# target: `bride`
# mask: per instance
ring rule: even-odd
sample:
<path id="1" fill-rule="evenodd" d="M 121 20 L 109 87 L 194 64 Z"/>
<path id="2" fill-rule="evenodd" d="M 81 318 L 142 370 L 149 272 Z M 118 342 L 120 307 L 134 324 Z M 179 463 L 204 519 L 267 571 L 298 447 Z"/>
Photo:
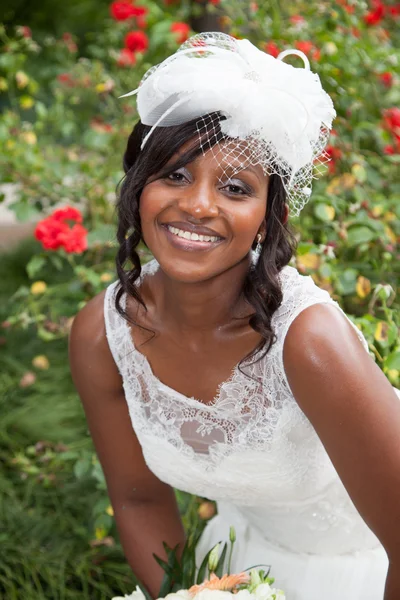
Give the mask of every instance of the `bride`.
<path id="1" fill-rule="evenodd" d="M 301 51 L 287 51 L 276 59 L 260 51 L 247 41 L 213 33 L 194 36 L 166 61 L 147 73 L 137 91 L 140 120 L 130 135 L 124 158 L 125 176 L 118 205 L 118 280 L 88 303 L 75 318 L 70 340 L 70 359 L 73 378 L 83 404 L 93 441 L 104 471 L 121 541 L 128 561 L 139 580 L 156 596 L 163 574 L 152 554 L 163 555 L 162 543 L 183 545 L 185 537 L 174 496 L 173 487 L 218 501 L 218 515 L 207 524 L 199 554 L 227 536 L 230 524 L 236 527 L 238 541 L 233 563 L 235 571 L 260 563 L 270 563 L 276 586 L 285 590 L 288 600 L 394 600 L 400 599 L 400 404 L 398 395 L 369 354 L 366 340 L 328 293 L 288 264 L 297 246 L 288 224 L 289 215 L 297 215 L 310 197 L 314 165 L 324 161 L 324 149 L 336 111 Z M 142 240 L 156 258 L 142 268 L 136 248 Z M 305 68 L 294 68 L 282 60 L 288 52 L 300 55 Z"/>

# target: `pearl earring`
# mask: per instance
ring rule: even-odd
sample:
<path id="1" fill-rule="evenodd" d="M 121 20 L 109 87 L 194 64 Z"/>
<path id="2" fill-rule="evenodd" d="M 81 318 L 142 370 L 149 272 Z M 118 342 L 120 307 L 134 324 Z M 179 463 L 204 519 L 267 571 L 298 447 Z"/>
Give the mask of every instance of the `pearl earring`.
<path id="1" fill-rule="evenodd" d="M 261 254 L 262 246 L 261 241 L 262 237 L 263 236 L 259 233 L 256 238 L 257 242 L 257 245 L 255 251 L 259 256 Z"/>

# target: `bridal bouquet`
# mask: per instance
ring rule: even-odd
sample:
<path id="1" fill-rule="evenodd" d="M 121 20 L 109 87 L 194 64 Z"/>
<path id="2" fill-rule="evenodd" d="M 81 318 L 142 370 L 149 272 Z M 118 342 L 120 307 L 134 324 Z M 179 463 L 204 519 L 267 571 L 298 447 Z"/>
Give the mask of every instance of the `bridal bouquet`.
<path id="1" fill-rule="evenodd" d="M 250 573 L 243 572 L 236 574 L 230 574 L 230 566 L 234 542 L 236 538 L 234 529 L 231 527 L 229 539 L 231 543 L 227 569 L 225 573 L 225 561 L 228 547 L 226 543 L 220 556 L 220 543 L 209 551 L 203 561 L 196 577 L 195 572 L 195 546 L 199 539 L 187 542 L 183 550 L 181 561 L 177 559 L 176 552 L 177 548 L 172 549 L 164 544 L 167 555 L 167 563 L 155 555 L 155 558 L 165 571 L 165 576 L 159 594 L 159 600 L 285 600 L 285 596 L 282 590 L 271 587 L 275 580 L 268 575 L 270 571 L 259 570 L 255 568 L 247 569 Z M 151 600 L 147 590 L 138 587 L 129 595 L 115 597 L 111 600 Z"/>

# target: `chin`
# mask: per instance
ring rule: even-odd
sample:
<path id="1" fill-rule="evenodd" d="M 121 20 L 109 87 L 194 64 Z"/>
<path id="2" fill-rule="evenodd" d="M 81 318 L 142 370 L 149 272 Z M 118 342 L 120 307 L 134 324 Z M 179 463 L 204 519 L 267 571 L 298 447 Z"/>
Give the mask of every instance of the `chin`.
<path id="1" fill-rule="evenodd" d="M 204 282 L 214 278 L 228 271 L 249 258 L 250 256 L 249 252 L 236 258 L 231 255 L 228 257 L 207 256 L 205 254 L 195 256 L 193 252 L 181 257 L 169 255 L 165 252 L 153 252 L 153 254 L 165 275 L 172 280 L 182 283 L 194 284 Z"/>

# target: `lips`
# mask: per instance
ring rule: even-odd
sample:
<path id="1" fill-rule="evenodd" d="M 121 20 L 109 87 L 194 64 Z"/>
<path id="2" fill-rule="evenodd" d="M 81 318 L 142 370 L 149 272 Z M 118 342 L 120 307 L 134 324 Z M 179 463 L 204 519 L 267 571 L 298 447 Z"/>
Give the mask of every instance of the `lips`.
<path id="1" fill-rule="evenodd" d="M 215 248 L 224 242 L 224 238 L 218 236 L 212 235 L 197 234 L 196 232 L 185 231 L 182 229 L 174 227 L 169 224 L 164 224 L 162 227 L 170 244 L 177 249 L 186 252 L 206 252 Z M 201 228 L 205 230 L 211 231 L 207 228 Z"/>
<path id="2" fill-rule="evenodd" d="M 196 225 L 192 224 L 188 222 L 170 222 L 161 224 L 165 227 L 170 227 L 187 232 L 196 234 L 200 236 L 207 236 L 216 237 L 220 239 L 224 239 L 224 236 L 212 229 L 204 226 Z"/>

